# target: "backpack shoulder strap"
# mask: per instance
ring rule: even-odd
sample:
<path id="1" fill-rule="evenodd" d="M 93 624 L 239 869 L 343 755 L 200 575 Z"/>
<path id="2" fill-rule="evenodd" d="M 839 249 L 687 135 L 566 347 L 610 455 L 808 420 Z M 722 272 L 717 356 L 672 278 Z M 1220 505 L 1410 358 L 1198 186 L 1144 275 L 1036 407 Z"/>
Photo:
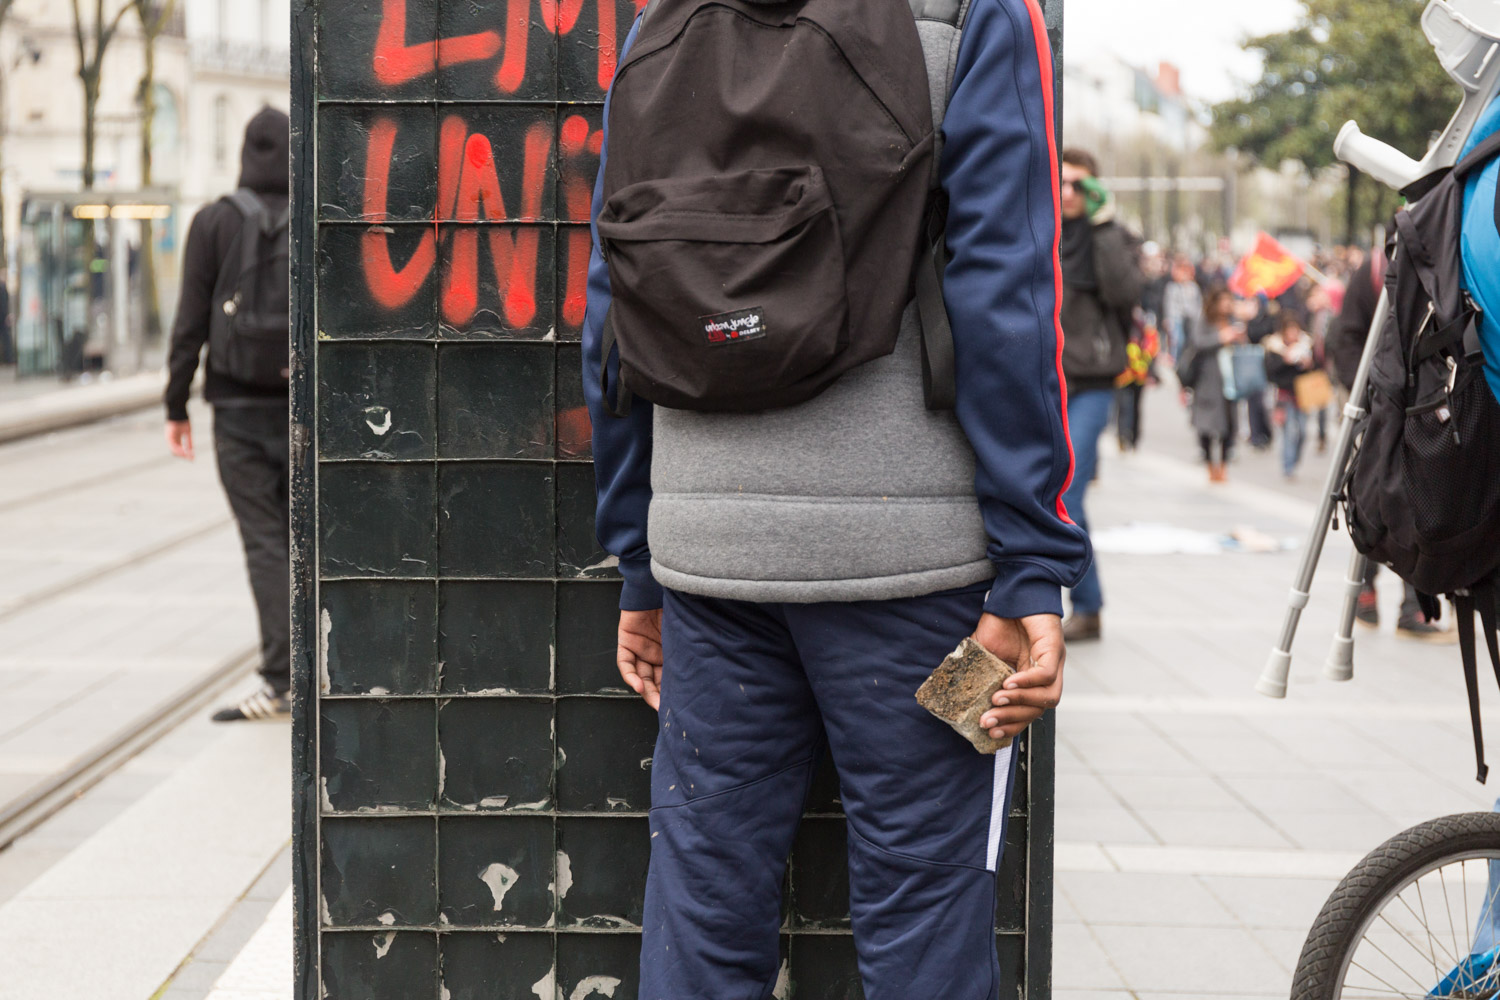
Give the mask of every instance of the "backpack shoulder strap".
<path id="1" fill-rule="evenodd" d="M 1461 181 L 1474 170 L 1484 165 L 1500 151 L 1500 129 L 1481 142 L 1462 159 L 1453 169 L 1453 176 Z"/>
<path id="2" fill-rule="evenodd" d="M 1484 745 L 1480 715 L 1477 673 L 1477 656 L 1474 619 L 1477 608 L 1475 597 L 1470 593 L 1461 593 L 1454 596 L 1457 628 L 1469 705 L 1477 768 L 1477 779 L 1481 784 L 1486 781 L 1488 770 L 1484 757 Z"/>
<path id="3" fill-rule="evenodd" d="M 258 196 L 249 189 L 242 188 L 225 197 L 247 219 L 257 216 L 265 211 L 265 206 Z"/>
<path id="4" fill-rule="evenodd" d="M 959 44 L 971 0 L 908 0 L 914 18 L 917 22 L 928 73 L 933 115 L 933 128 L 935 137 L 934 160 L 941 154 L 941 127 L 951 93 L 952 80 L 956 67 Z M 930 25 L 947 36 L 934 38 L 923 25 Z"/>
<path id="5" fill-rule="evenodd" d="M 931 100 L 934 141 L 932 177 L 930 183 L 933 191 L 924 236 L 924 246 L 917 263 L 915 293 L 921 337 L 921 353 L 924 397 L 928 410 L 952 410 L 956 397 L 953 338 L 942 290 L 942 279 L 947 261 L 945 241 L 946 207 L 939 187 L 938 166 L 942 149 L 941 129 L 948 105 L 961 37 L 971 0 L 908 0 L 922 44 Z"/>

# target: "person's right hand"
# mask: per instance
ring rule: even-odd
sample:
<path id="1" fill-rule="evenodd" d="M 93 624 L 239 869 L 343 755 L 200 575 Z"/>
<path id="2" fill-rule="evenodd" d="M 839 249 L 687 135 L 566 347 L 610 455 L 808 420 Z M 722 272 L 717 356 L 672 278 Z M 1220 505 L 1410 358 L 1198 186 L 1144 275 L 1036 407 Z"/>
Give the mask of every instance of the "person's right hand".
<path id="1" fill-rule="evenodd" d="M 660 707 L 660 692 L 663 669 L 663 656 L 661 644 L 661 609 L 647 611 L 621 611 L 617 641 L 617 666 L 625 683 L 655 710 Z"/>
<path id="2" fill-rule="evenodd" d="M 190 420 L 173 421 L 168 419 L 165 428 L 165 436 L 169 449 L 174 456 L 192 461 L 194 457 L 194 452 Z"/>

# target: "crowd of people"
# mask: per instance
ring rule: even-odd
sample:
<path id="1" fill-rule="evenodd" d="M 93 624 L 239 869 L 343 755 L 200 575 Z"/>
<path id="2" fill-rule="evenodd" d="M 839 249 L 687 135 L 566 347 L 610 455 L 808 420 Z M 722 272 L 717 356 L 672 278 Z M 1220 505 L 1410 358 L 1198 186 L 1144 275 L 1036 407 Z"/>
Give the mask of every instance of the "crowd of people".
<path id="1" fill-rule="evenodd" d="M 1134 449 L 1140 437 L 1139 395 L 1171 370 L 1179 386 L 1212 483 L 1228 482 L 1228 466 L 1241 442 L 1256 450 L 1268 450 L 1280 439 L 1281 472 L 1288 479 L 1295 479 L 1310 440 L 1320 453 L 1327 448 L 1331 416 L 1352 381 L 1378 295 L 1379 275 L 1372 275 L 1372 258 L 1361 247 L 1339 246 L 1317 254 L 1301 278 L 1279 295 L 1239 296 L 1230 289 L 1236 262 L 1224 241 L 1217 251 L 1196 257 L 1146 244 L 1141 253 L 1144 282 L 1139 316 L 1132 337 L 1132 364 L 1120 377 L 1117 408 L 1121 448 Z"/>
<path id="2" fill-rule="evenodd" d="M 1115 414 L 1121 449 L 1134 450 L 1141 436 L 1140 398 L 1145 387 L 1174 379 L 1198 441 L 1211 484 L 1228 482 L 1228 466 L 1240 444 L 1267 451 L 1279 442 L 1281 473 L 1294 481 L 1311 440 L 1322 454 L 1354 380 L 1384 282 L 1384 256 L 1355 246 L 1337 246 L 1318 253 L 1302 267 L 1302 275 L 1279 295 L 1237 295 L 1231 288 L 1238 263 L 1223 240 L 1215 251 L 1198 257 L 1145 244 L 1138 254 L 1143 282 L 1129 342 L 1129 362 L 1117 381 Z M 1421 611 L 1415 590 L 1407 583 L 1397 625 L 1398 636 L 1452 642 L 1453 634 L 1432 623 Z M 1084 587 L 1085 617 L 1079 618 L 1076 590 L 1073 639 L 1099 636 L 1096 591 Z M 1373 565 L 1359 599 L 1357 618 L 1362 625 L 1376 626 L 1379 618 Z"/>
<path id="3" fill-rule="evenodd" d="M 1334 247 L 1303 262 L 1265 235 L 1244 259 L 1235 255 L 1227 239 L 1198 256 L 1142 242 L 1117 217 L 1115 201 L 1100 179 L 1095 159 L 1087 150 L 1065 149 L 1060 174 L 1062 225 L 1059 256 L 1064 289 L 1061 318 L 1069 432 L 1076 470 L 1063 499 L 1068 516 L 1087 532 L 1087 495 L 1097 469 L 1099 440 L 1113 421 L 1122 451 L 1134 450 L 1143 434 L 1142 397 L 1147 386 L 1176 382 L 1212 484 L 1227 483 L 1229 465 L 1242 441 L 1257 450 L 1270 450 L 1279 438 L 1281 472 L 1294 480 L 1310 440 L 1326 451 L 1332 421 L 1354 378 L 1384 277 L 1383 256 L 1352 246 Z M 1067 642 L 1100 640 L 1104 597 L 1096 558 L 1070 594 L 1071 614 L 1063 625 Z M 1366 597 L 1373 613 L 1373 587 Z"/>

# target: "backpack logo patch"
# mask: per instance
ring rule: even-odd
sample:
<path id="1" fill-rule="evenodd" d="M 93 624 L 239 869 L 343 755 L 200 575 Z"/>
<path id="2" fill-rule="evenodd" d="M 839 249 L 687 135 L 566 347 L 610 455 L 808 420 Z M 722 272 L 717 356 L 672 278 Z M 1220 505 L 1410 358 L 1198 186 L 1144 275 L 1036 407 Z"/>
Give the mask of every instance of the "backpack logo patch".
<path id="1" fill-rule="evenodd" d="M 700 317 L 703 331 L 709 346 L 719 346 L 764 338 L 767 332 L 762 318 L 764 310 L 759 306 L 747 309 Z"/>

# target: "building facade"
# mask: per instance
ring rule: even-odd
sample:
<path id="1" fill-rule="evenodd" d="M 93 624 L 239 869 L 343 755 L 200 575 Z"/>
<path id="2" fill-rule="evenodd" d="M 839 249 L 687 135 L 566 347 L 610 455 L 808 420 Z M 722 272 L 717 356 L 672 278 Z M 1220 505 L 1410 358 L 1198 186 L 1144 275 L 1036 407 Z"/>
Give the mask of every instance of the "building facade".
<path id="1" fill-rule="evenodd" d="M 289 0 L 181 0 L 155 48 L 156 121 L 153 130 L 153 186 L 162 189 L 175 205 L 179 236 L 199 205 L 233 188 L 238 174 L 238 151 L 245 122 L 264 105 L 288 108 L 289 46 Z M 4 199 L 7 244 L 15 240 L 21 202 L 30 193 L 76 191 L 82 186 L 84 99 L 72 6 L 55 0 L 16 0 L 0 31 L 0 189 Z M 128 11 L 104 54 L 96 124 L 95 189 L 104 192 L 133 192 L 142 188 L 140 90 L 145 61 L 144 38 L 137 15 Z M 83 3 L 85 36 L 90 53 L 93 45 L 93 4 Z M 124 7 L 121 0 L 104 0 L 106 24 Z"/>

